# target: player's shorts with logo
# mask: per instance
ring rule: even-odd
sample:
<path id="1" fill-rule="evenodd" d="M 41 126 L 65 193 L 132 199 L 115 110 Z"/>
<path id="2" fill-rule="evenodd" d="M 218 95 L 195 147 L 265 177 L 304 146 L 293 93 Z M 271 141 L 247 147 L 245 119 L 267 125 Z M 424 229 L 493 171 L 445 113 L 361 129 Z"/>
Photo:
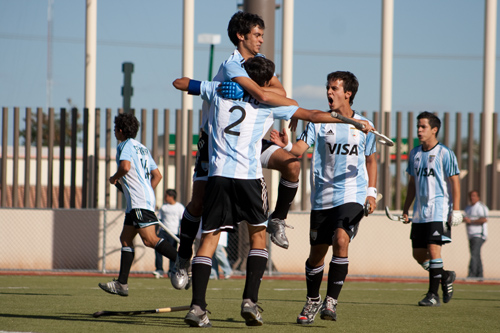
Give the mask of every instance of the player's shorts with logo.
<path id="1" fill-rule="evenodd" d="M 125 215 L 124 225 L 134 226 L 136 228 L 144 228 L 158 223 L 159 221 L 155 213 L 152 211 L 144 209 L 133 209 Z"/>
<path id="2" fill-rule="evenodd" d="M 203 205 L 202 228 L 204 232 L 211 232 L 217 230 L 232 230 L 239 222 L 246 221 L 251 225 L 256 226 L 267 226 L 268 212 L 268 207 L 267 188 L 264 178 L 258 179 L 236 179 L 218 176 L 208 177 Z"/>
<path id="3" fill-rule="evenodd" d="M 196 157 L 195 167 L 194 170 L 193 181 L 208 181 L 208 162 L 209 158 L 208 145 L 208 136 L 205 131 L 201 131 L 198 142 L 198 151 Z M 268 162 L 271 156 L 276 150 L 280 149 L 280 147 L 268 140 L 262 139 L 261 159 L 261 163 L 263 168 L 267 168 Z"/>
<path id="4" fill-rule="evenodd" d="M 427 248 L 427 244 L 434 244 L 441 245 L 451 242 L 451 228 L 449 227 L 447 222 L 441 222 L 412 223 L 410 238 L 412 241 L 412 248 Z"/>
<path id="5" fill-rule="evenodd" d="M 320 210 L 312 210 L 310 216 L 310 245 L 314 245 L 325 244 L 332 245 L 333 236 L 336 229 L 340 228 L 344 229 L 352 240 L 357 233 L 360 221 L 364 215 L 363 206 L 358 203 L 347 203 L 330 209 Z"/>

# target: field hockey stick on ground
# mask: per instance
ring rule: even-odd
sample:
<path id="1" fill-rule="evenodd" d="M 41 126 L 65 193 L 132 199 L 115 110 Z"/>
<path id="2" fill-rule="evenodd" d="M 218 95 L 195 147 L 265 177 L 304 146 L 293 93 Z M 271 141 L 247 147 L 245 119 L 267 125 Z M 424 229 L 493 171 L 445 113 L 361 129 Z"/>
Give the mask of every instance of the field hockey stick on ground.
<path id="1" fill-rule="evenodd" d="M 97 318 L 103 316 L 125 316 L 142 314 L 155 313 L 165 313 L 181 311 L 186 311 L 190 309 L 190 306 L 186 305 L 187 306 L 170 307 L 154 309 L 150 310 L 130 311 L 100 311 L 93 313 L 93 317 Z"/>
<path id="2" fill-rule="evenodd" d="M 396 215 L 390 213 L 389 207 L 387 205 L 385 208 L 386 215 L 390 220 L 402 222 L 402 223 L 407 224 L 412 222 L 412 220 L 410 217 L 407 223 L 404 218 L 403 215 L 396 216 Z"/>
<path id="3" fill-rule="evenodd" d="M 369 215 L 370 205 L 371 204 L 367 203 L 364 206 L 364 215 L 365 217 Z M 377 204 L 383 197 L 384 196 L 380 193 L 378 193 L 376 199 Z"/>
<path id="4" fill-rule="evenodd" d="M 348 118 L 341 115 L 336 112 L 332 111 L 331 114 L 332 117 L 341 120 L 342 122 L 350 124 L 354 126 L 359 130 L 363 130 L 364 129 L 364 125 L 356 121 L 351 118 Z M 372 130 L 371 133 L 373 133 L 377 138 L 379 143 L 390 147 L 395 145 L 394 144 L 394 143 L 391 139 L 375 130 Z"/>

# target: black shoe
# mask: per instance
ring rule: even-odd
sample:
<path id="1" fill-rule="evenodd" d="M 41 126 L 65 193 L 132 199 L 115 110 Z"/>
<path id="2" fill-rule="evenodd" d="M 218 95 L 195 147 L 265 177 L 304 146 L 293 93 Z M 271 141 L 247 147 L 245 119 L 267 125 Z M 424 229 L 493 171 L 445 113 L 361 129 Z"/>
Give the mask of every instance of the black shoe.
<path id="1" fill-rule="evenodd" d="M 439 296 L 434 294 L 430 292 L 428 292 L 425 298 L 421 300 L 418 304 L 420 306 L 438 306 L 442 305 L 440 303 Z"/>
<path id="2" fill-rule="evenodd" d="M 453 271 L 447 271 L 448 275 L 447 279 L 443 281 L 443 279 L 441 282 L 443 294 L 443 301 L 444 303 L 448 303 L 451 299 L 453 295 L 453 282 L 455 281 L 456 277 L 456 273 Z"/>

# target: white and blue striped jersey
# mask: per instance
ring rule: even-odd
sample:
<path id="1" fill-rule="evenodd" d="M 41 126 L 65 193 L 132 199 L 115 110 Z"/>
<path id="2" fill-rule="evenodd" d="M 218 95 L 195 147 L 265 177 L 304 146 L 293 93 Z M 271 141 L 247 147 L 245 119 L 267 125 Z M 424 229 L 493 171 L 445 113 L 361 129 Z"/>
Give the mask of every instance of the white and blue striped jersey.
<path id="1" fill-rule="evenodd" d="M 210 104 L 208 123 L 209 146 L 209 177 L 216 176 L 239 179 L 259 179 L 263 177 L 260 159 L 262 145 L 261 140 L 273 124 L 275 119 L 289 120 L 297 110 L 297 106 L 272 107 L 260 103 L 251 96 L 247 95 L 242 100 L 233 100 L 221 98 L 217 93 L 216 89 L 220 83 L 203 81 L 201 85 L 201 97 Z"/>
<path id="2" fill-rule="evenodd" d="M 422 145 L 415 147 L 410 153 L 409 161 L 407 169 L 407 173 L 414 177 L 415 185 L 415 199 L 413 213 L 413 223 L 438 222 L 445 222 L 453 209 L 453 204 L 451 188 L 451 184 L 448 178 L 459 174 L 459 170 L 456 157 L 452 150 L 440 143 L 428 151 L 423 151 Z"/>
<path id="3" fill-rule="evenodd" d="M 229 56 L 230 57 L 221 64 L 217 73 L 214 77 L 212 81 L 217 81 L 221 82 L 230 81 L 236 77 L 245 77 L 250 78 L 243 65 L 243 63 L 246 61 L 237 49 Z M 208 118 L 208 110 L 209 106 L 205 101 L 202 106 L 202 124 L 201 128 L 207 132 L 208 130 L 207 124 Z M 255 56 L 260 56 L 265 57 L 260 53 Z"/>
<path id="4" fill-rule="evenodd" d="M 311 162 L 311 173 L 310 177 L 311 187 L 311 210 L 323 210 L 354 202 L 363 205 L 366 201 L 368 182 L 368 175 L 366 167 L 366 157 L 376 152 L 376 143 L 375 136 L 371 133 L 366 134 L 351 125 L 342 123 L 320 124 L 309 123 L 306 129 L 298 139 L 303 141 L 310 146 L 314 145 L 313 156 Z M 353 118 L 359 120 L 369 120 L 355 112 Z"/>
<path id="5" fill-rule="evenodd" d="M 142 144 L 134 139 L 130 138 L 118 144 L 116 158 L 118 166 L 122 160 L 130 161 L 131 167 L 127 174 L 121 178 L 122 186 L 127 203 L 126 212 L 128 213 L 133 209 L 146 209 L 154 212 L 156 203 L 155 193 L 151 185 L 151 171 L 158 168 L 148 149 Z"/>

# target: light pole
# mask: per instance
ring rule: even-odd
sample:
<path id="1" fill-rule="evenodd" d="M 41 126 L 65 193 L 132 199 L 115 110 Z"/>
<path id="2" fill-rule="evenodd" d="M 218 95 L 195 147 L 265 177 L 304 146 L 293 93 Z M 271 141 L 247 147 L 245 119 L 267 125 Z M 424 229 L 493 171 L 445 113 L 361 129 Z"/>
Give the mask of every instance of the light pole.
<path id="1" fill-rule="evenodd" d="M 221 35 L 219 34 L 199 34 L 198 37 L 198 43 L 203 44 L 210 44 L 210 52 L 208 81 L 212 81 L 212 74 L 213 60 L 214 46 L 221 43 Z"/>

